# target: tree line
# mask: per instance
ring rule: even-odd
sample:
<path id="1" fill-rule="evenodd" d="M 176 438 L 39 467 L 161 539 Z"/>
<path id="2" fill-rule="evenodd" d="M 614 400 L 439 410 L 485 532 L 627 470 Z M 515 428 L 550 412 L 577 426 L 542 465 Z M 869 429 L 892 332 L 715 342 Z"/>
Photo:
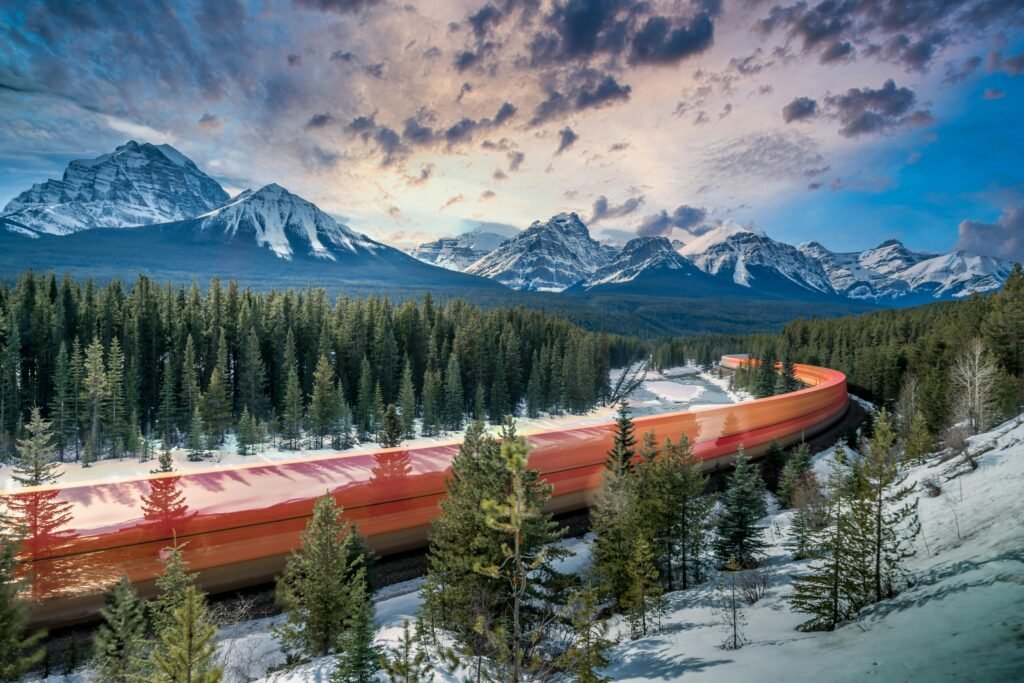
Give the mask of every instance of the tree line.
<path id="1" fill-rule="evenodd" d="M 141 275 L 128 290 L 117 279 L 104 286 L 28 271 L 12 286 L 0 286 L 0 458 L 9 459 L 33 405 L 54 425 L 55 444 L 61 459 L 87 460 L 136 454 L 148 457 L 153 442 L 189 448 L 197 457 L 222 444 L 228 432 L 238 432 L 240 452 L 249 452 L 257 440 L 276 438 L 287 448 L 342 446 L 380 436 L 392 405 L 389 440 L 414 435 L 414 424 L 426 435 L 463 428 L 466 415 L 499 423 L 507 413 L 584 412 L 607 397 L 609 368 L 629 361 L 647 350 L 639 340 L 584 331 L 556 317 L 523 308 L 479 308 L 459 300 L 437 301 L 427 294 L 422 300 L 394 303 L 383 297 L 329 299 L 323 289 L 256 292 L 214 279 L 207 288 L 157 283 Z"/>

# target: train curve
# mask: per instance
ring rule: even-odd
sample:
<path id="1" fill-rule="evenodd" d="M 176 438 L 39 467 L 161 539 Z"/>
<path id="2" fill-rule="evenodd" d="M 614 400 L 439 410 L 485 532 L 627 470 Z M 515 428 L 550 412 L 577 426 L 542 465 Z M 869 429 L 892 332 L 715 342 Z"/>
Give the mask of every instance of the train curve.
<path id="1" fill-rule="evenodd" d="M 32 559 L 29 586 L 33 622 L 53 626 L 93 619 L 102 605 L 104 592 L 126 574 L 144 595 L 153 595 L 163 550 L 177 539 L 192 570 L 199 572 L 201 585 L 211 593 L 267 582 L 280 572 L 288 553 L 296 547 L 315 499 L 329 491 L 376 552 L 384 554 L 422 547 L 445 490 L 445 478 L 459 442 L 420 447 L 384 449 L 150 476 L 133 480 L 48 486 L 0 492 L 9 502 L 35 516 L 25 550 Z M 697 456 L 710 468 L 730 463 L 740 445 L 755 458 L 774 440 L 785 446 L 826 429 L 844 416 L 848 400 L 845 375 L 826 368 L 797 364 L 796 374 L 806 387 L 793 393 L 736 404 L 634 418 L 637 433 L 652 432 L 660 439 L 686 434 Z M 589 506 L 599 485 L 606 452 L 611 447 L 614 422 L 529 435 L 530 465 L 540 470 L 554 489 L 549 511 L 564 512 Z M 734 369 L 751 362 L 746 356 L 724 356 L 721 365 Z"/>

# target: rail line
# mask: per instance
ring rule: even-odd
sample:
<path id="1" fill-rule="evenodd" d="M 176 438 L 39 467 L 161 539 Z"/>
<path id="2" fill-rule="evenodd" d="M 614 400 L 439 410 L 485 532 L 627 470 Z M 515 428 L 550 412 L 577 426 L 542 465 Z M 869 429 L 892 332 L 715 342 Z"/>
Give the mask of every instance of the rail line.
<path id="1" fill-rule="evenodd" d="M 89 482 L 22 489 L 0 493 L 28 518 L 29 537 L 24 548 L 29 557 L 32 621 L 53 626 L 93 619 L 103 603 L 104 593 L 126 573 L 144 596 L 153 595 L 163 549 L 174 542 L 185 543 L 185 558 L 208 592 L 224 591 L 269 581 L 280 572 L 288 553 L 297 546 L 316 497 L 331 492 L 375 552 L 386 554 L 422 547 L 445 490 L 445 479 L 460 442 L 384 449 L 149 476 L 116 482 Z M 696 454 L 711 469 L 729 464 L 741 444 L 755 458 L 774 440 L 785 446 L 828 428 L 845 414 L 848 400 L 845 375 L 826 368 L 797 364 L 796 375 L 806 387 L 793 393 L 741 403 L 635 418 L 636 433 L 653 432 L 659 440 L 686 434 Z M 608 422 L 529 435 L 531 467 L 539 469 L 553 488 L 550 512 L 565 512 L 589 506 L 599 485 L 606 452 L 611 446 L 615 423 Z M 744 356 L 724 356 L 722 366 L 735 369 L 751 361 Z"/>

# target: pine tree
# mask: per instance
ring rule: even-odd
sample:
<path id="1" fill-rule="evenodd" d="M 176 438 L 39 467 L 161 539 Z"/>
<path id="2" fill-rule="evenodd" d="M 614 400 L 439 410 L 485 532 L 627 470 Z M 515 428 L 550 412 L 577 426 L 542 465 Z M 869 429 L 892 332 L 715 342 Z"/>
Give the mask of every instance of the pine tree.
<path id="1" fill-rule="evenodd" d="M 506 376 L 507 373 L 503 357 L 499 354 L 496 362 L 493 382 L 491 386 L 490 399 L 490 415 L 492 424 L 499 424 L 504 420 L 506 415 L 510 413 L 510 400 L 508 384 Z"/>
<path id="2" fill-rule="evenodd" d="M 792 500 L 792 506 L 796 509 L 790 529 L 790 536 L 786 543 L 786 547 L 797 560 L 817 557 L 820 551 L 818 536 L 825 528 L 828 522 L 827 505 L 823 497 L 814 470 L 808 470 L 796 487 Z"/>
<path id="3" fill-rule="evenodd" d="M 373 396 L 371 416 L 371 429 L 374 434 L 379 433 L 381 428 L 386 408 L 384 401 L 382 388 L 379 381 L 375 387 Z"/>
<path id="4" fill-rule="evenodd" d="M 339 418 L 334 372 L 329 360 L 326 356 L 320 355 L 313 377 L 313 391 L 310 404 L 310 429 L 314 439 L 314 448 L 323 448 L 326 437 L 331 434 Z"/>
<path id="5" fill-rule="evenodd" d="M 396 647 L 388 651 L 381 659 L 381 665 L 389 683 L 425 683 L 433 670 L 423 642 L 421 630 L 422 625 L 419 621 L 414 629 L 410 629 L 410 622 L 406 619 L 403 624 L 403 634 Z"/>
<path id="6" fill-rule="evenodd" d="M 277 599 L 285 615 L 285 621 L 274 629 L 285 650 L 294 656 L 318 657 L 338 652 L 345 642 L 345 635 L 354 616 L 352 596 L 356 585 L 361 582 L 365 584 L 365 567 L 366 557 L 362 541 L 352 526 L 342 518 L 342 510 L 329 494 L 316 500 L 311 517 L 301 538 L 301 547 L 289 557 L 284 572 L 277 582 Z"/>
<path id="7" fill-rule="evenodd" d="M 612 679 L 599 673 L 600 669 L 608 667 L 611 663 L 608 653 L 614 644 L 607 636 L 608 627 L 606 622 L 600 621 L 600 610 L 597 590 L 592 587 L 585 587 L 573 594 L 570 598 L 568 606 L 569 622 L 573 635 L 572 644 L 559 659 L 560 666 L 570 676 L 570 680 L 576 683 L 609 683 Z"/>
<path id="8" fill-rule="evenodd" d="M 238 404 L 248 409 L 251 415 L 258 417 L 264 414 L 265 404 L 266 370 L 261 354 L 259 341 L 255 329 L 250 329 L 246 332 L 241 346 L 237 371 L 238 387 Z"/>
<path id="9" fill-rule="evenodd" d="M 870 547 L 870 561 L 871 593 L 866 602 L 877 602 L 895 595 L 897 591 L 896 582 L 902 561 L 913 554 L 907 543 L 921 531 L 917 513 L 917 498 L 910 500 L 916 486 L 906 484 L 907 473 L 901 470 L 898 454 L 895 448 L 895 433 L 886 411 L 882 408 L 876 421 L 874 435 L 864 457 L 854 472 L 857 495 L 853 511 L 862 513 L 855 516 L 856 532 Z"/>
<path id="10" fill-rule="evenodd" d="M 460 366 L 456 355 L 453 351 L 450 357 L 445 374 L 444 387 L 444 426 L 446 430 L 456 431 L 462 429 L 464 410 L 464 399 Z"/>
<path id="11" fill-rule="evenodd" d="M 621 401 L 618 406 L 616 421 L 616 430 L 613 439 L 613 447 L 608 453 L 606 461 L 606 469 L 622 473 L 632 473 L 636 471 L 632 461 L 635 454 L 636 439 L 634 433 L 634 426 L 630 416 L 629 406 L 625 401 Z"/>
<path id="12" fill-rule="evenodd" d="M 184 591 L 181 602 L 171 613 L 169 622 L 159 634 L 159 643 L 152 656 L 155 672 L 154 681 L 172 683 L 219 683 L 222 679 L 223 671 L 213 663 L 216 653 L 216 627 L 210 622 L 204 596 L 195 586 L 190 585 Z"/>
<path id="13" fill-rule="evenodd" d="M 531 663 L 526 661 L 527 647 L 540 640 L 540 627 L 531 634 L 527 618 L 526 602 L 531 598 L 530 582 L 538 580 L 537 574 L 547 563 L 548 545 L 561 536 L 553 530 L 541 510 L 552 494 L 552 486 L 537 481 L 537 472 L 528 470 L 527 457 L 529 449 L 524 438 L 511 435 L 515 431 L 507 430 L 500 446 L 500 456 L 508 476 L 510 491 L 503 500 L 487 497 L 481 501 L 485 524 L 500 536 L 501 558 L 495 563 L 492 553 L 484 553 L 475 559 L 474 570 L 499 584 L 498 594 L 509 609 L 510 630 L 506 633 L 502 624 L 489 634 L 501 659 L 506 659 L 511 670 L 509 680 L 516 683 L 524 679 L 524 673 Z M 539 538 L 528 540 L 528 534 L 540 522 L 546 532 Z"/>
<path id="14" fill-rule="evenodd" d="M 199 371 L 197 366 L 195 344 L 191 333 L 186 338 L 185 346 L 182 352 L 183 358 L 181 367 L 180 388 L 181 393 L 179 403 L 184 419 L 182 423 L 191 419 L 195 410 L 199 405 L 201 395 L 199 377 Z"/>
<path id="15" fill-rule="evenodd" d="M 376 679 L 376 673 L 381 670 L 380 662 L 382 654 L 379 648 L 374 645 L 375 629 L 373 618 L 374 607 L 367 589 L 365 567 L 360 567 L 353 578 L 351 589 L 348 596 L 348 607 L 350 615 L 342 641 L 336 667 L 330 679 L 331 683 L 373 683 Z"/>
<path id="16" fill-rule="evenodd" d="M 123 576 L 108 596 L 107 603 L 100 615 L 102 621 L 93 638 L 93 664 L 103 681 L 114 683 L 130 683 L 137 680 L 142 672 L 145 646 L 146 621 L 144 607 L 127 576 Z"/>
<path id="17" fill-rule="evenodd" d="M 160 592 L 156 598 L 148 602 L 147 606 L 154 631 L 158 636 L 169 628 L 174 621 L 174 612 L 185 602 L 186 590 L 195 586 L 195 575 L 187 571 L 187 566 L 183 554 L 184 544 L 177 544 L 163 549 L 162 554 L 163 571 L 155 583 Z"/>
<path id="18" fill-rule="evenodd" d="M 15 539 L 3 537 L 4 529 L 0 528 L 0 681 L 13 682 L 20 681 L 26 672 L 44 659 L 45 649 L 40 645 L 45 633 L 41 632 L 33 632 L 27 635 L 28 606 L 20 594 L 22 587 L 16 575 L 17 560 Z"/>
<path id="19" fill-rule="evenodd" d="M 774 492 L 778 491 L 780 483 L 781 474 L 786 460 L 785 453 L 777 441 L 773 439 L 769 444 L 767 450 L 759 463 L 761 476 L 767 489 Z"/>
<path id="20" fill-rule="evenodd" d="M 628 568 L 628 586 L 624 601 L 631 637 L 635 639 L 644 636 L 660 627 L 660 618 L 665 610 L 658 570 L 654 563 L 654 554 L 647 539 L 639 535 L 633 539 L 630 561 Z"/>
<path id="21" fill-rule="evenodd" d="M 603 481 L 590 515 L 591 528 L 595 535 L 592 547 L 592 565 L 602 599 L 611 601 L 621 610 L 625 609 L 627 592 L 629 588 L 629 565 L 632 559 L 632 543 L 640 528 L 635 519 L 636 507 L 634 501 L 634 477 L 626 472 L 618 469 L 605 469 Z"/>
<path id="22" fill-rule="evenodd" d="M 207 441 L 207 434 L 200 410 L 199 404 L 196 404 L 193 411 L 188 433 L 188 452 L 187 456 L 189 461 L 198 462 L 206 459 L 208 455 L 206 443 Z"/>
<path id="23" fill-rule="evenodd" d="M 539 360 L 535 353 L 531 368 L 530 375 L 527 384 L 527 415 L 531 418 L 537 418 L 544 408 L 543 393 L 543 378 Z"/>
<path id="24" fill-rule="evenodd" d="M 303 399 L 297 371 L 295 367 L 288 369 L 283 406 L 282 419 L 282 438 L 285 443 L 285 447 L 291 450 L 298 450 L 301 435 L 303 412 Z"/>
<path id="25" fill-rule="evenodd" d="M 753 392 L 756 398 L 760 398 L 769 397 L 774 395 L 777 375 L 774 360 L 769 354 L 762 354 L 758 362 L 756 369 L 756 378 Z"/>
<path id="26" fill-rule="evenodd" d="M 792 449 L 783 467 L 777 491 L 777 496 L 780 503 L 785 509 L 792 506 L 794 493 L 807 472 L 811 470 L 811 452 L 806 443 L 802 442 Z"/>
<path id="27" fill-rule="evenodd" d="M 404 430 L 399 416 L 394 404 L 389 404 L 385 411 L 377 437 L 378 444 L 385 448 L 391 448 L 399 446 L 401 443 Z"/>
<path id="28" fill-rule="evenodd" d="M 42 419 L 39 407 L 32 407 L 29 423 L 25 426 L 26 437 L 18 440 L 16 453 L 13 463 L 13 480 L 22 486 L 37 486 L 56 482 L 60 475 L 60 464 L 52 458 L 52 423 Z"/>
<path id="29" fill-rule="evenodd" d="M 333 442 L 334 448 L 346 449 L 351 447 L 354 443 L 354 437 L 353 432 L 354 428 L 352 412 L 347 402 L 344 397 L 344 392 L 340 384 L 335 391 L 339 401 L 338 412 L 338 418 Z"/>
<path id="30" fill-rule="evenodd" d="M 407 355 L 402 374 L 398 400 L 403 434 L 404 438 L 410 439 L 415 437 L 416 400 L 413 379 L 413 373 L 411 363 Z"/>
<path id="31" fill-rule="evenodd" d="M 160 404 L 158 414 L 158 427 L 163 445 L 168 448 L 172 445 L 179 412 L 175 388 L 174 364 L 169 354 L 164 360 L 161 382 Z"/>
<path id="32" fill-rule="evenodd" d="M 741 568 L 755 567 L 766 546 L 763 536 L 764 529 L 757 524 L 766 513 L 763 481 L 740 448 L 735 460 L 735 468 L 728 488 L 722 498 L 722 511 L 718 519 L 717 530 L 718 536 L 714 544 L 716 555 L 723 565 L 732 562 Z"/>

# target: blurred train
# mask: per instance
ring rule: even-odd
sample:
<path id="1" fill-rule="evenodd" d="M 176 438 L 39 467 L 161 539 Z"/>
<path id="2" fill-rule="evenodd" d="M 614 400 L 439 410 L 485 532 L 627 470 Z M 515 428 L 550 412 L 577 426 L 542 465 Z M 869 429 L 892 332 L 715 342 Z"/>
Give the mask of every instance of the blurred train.
<path id="1" fill-rule="evenodd" d="M 29 518 L 30 581 L 33 622 L 53 626 L 89 620 L 99 612 L 105 592 L 126 573 L 144 596 L 152 596 L 163 550 L 175 542 L 184 545 L 185 558 L 207 592 L 225 591 L 267 582 L 280 572 L 288 553 L 297 546 L 315 499 L 329 491 L 378 554 L 389 554 L 425 546 L 430 520 L 437 514 L 451 460 L 459 450 L 458 441 L 436 445 L 392 448 L 145 476 L 134 480 L 85 482 L 0 492 Z M 806 388 L 788 394 L 745 402 L 635 418 L 636 433 L 653 432 L 659 440 L 686 434 L 697 456 L 711 469 L 729 464 L 740 446 L 756 458 L 773 439 L 786 446 L 826 429 L 845 415 L 848 399 L 844 374 L 824 368 L 797 364 L 795 372 Z M 555 489 L 548 510 L 560 513 L 588 507 L 601 481 L 601 470 L 612 441 L 615 423 L 609 422 L 529 435 L 530 462 Z M 720 364 L 732 370 L 752 361 L 744 356 L 725 356 Z"/>

